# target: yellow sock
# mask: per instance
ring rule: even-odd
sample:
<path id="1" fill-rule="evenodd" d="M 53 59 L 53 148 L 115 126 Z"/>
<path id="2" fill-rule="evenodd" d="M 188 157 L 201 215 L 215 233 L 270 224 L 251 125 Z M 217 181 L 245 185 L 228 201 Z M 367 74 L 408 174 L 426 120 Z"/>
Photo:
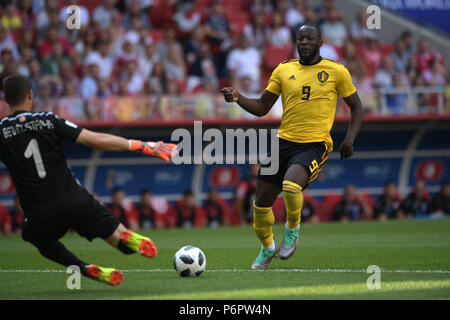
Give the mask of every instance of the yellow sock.
<path id="1" fill-rule="evenodd" d="M 275 222 L 275 218 L 271 207 L 257 207 L 253 202 L 254 210 L 254 222 L 253 227 L 257 236 L 264 247 L 269 247 L 273 241 L 273 237 L 272 226 Z"/>
<path id="2" fill-rule="evenodd" d="M 287 220 L 287 227 L 291 229 L 295 229 L 299 226 L 301 218 L 301 211 L 303 204 L 303 198 L 302 187 L 295 183 L 284 179 L 282 189 L 285 206 L 286 210 Z"/>

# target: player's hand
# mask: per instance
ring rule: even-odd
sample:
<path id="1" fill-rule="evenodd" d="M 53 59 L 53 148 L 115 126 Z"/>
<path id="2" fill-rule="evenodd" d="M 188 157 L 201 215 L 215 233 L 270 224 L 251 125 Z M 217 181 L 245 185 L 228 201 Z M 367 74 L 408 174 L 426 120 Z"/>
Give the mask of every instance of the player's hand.
<path id="1" fill-rule="evenodd" d="M 235 89 L 231 87 L 225 87 L 221 89 L 221 93 L 222 93 L 225 99 L 225 101 L 230 102 L 237 102 L 238 98 L 238 91 Z"/>
<path id="2" fill-rule="evenodd" d="M 167 162 L 178 153 L 177 146 L 176 144 L 169 143 L 165 143 L 162 141 L 154 142 L 148 141 L 150 142 L 145 142 L 138 140 L 129 140 L 130 146 L 130 150 L 133 152 L 141 153 L 145 155 L 158 157 L 162 159 Z"/>
<path id="3" fill-rule="evenodd" d="M 353 156 L 353 142 L 346 139 L 344 139 L 344 140 L 340 147 L 340 154 L 341 160 L 346 159 L 347 159 Z"/>

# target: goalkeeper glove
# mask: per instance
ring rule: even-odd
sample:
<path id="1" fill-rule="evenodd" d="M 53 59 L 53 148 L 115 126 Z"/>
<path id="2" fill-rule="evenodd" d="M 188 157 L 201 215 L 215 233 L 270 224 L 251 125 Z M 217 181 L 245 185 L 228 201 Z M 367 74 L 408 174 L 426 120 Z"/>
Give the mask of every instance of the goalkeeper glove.
<path id="1" fill-rule="evenodd" d="M 169 163 L 171 157 L 175 156 L 177 153 L 177 145 L 170 143 L 164 143 L 163 141 L 153 142 L 145 142 L 138 140 L 129 140 L 129 150 L 136 153 L 141 153 L 145 155 L 151 156 L 155 156 L 160 158 Z"/>

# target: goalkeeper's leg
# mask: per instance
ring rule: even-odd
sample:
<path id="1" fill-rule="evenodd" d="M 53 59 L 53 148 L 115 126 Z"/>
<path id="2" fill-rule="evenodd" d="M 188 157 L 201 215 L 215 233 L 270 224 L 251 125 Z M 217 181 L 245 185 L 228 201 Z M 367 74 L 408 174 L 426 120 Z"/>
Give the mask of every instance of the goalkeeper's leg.
<path id="1" fill-rule="evenodd" d="M 156 246 L 150 238 L 141 235 L 126 228 L 123 224 L 119 224 L 115 231 L 108 237 L 103 240 L 107 241 L 111 245 L 117 248 L 125 254 L 129 254 L 138 253 L 145 257 L 152 258 L 156 256 L 157 252 Z"/>

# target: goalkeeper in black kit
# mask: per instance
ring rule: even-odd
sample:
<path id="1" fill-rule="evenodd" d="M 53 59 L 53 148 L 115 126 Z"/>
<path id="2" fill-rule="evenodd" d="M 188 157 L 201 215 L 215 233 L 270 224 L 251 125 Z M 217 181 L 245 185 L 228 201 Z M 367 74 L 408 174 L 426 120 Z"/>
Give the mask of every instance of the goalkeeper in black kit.
<path id="1" fill-rule="evenodd" d="M 72 141 L 98 150 L 119 152 L 128 151 L 159 157 L 168 162 L 172 156 L 176 154 L 176 145 L 162 142 L 145 142 L 137 140 L 131 140 L 108 134 L 94 132 L 80 127 L 49 112 L 32 113 L 33 95 L 31 86 L 25 76 L 14 74 L 4 79 L 3 84 L 4 98 L 10 107 L 12 114 L 0 120 L 0 158 L 9 170 L 25 214 L 25 219 L 21 237 L 35 246 L 44 257 L 67 267 L 73 265 L 78 266 L 83 275 L 111 285 L 119 285 L 123 279 L 122 274 L 116 268 L 106 268 L 84 262 L 74 255 L 59 241 L 69 229 L 73 229 L 80 235 L 90 240 L 99 237 L 126 254 L 138 253 L 145 257 L 154 258 L 158 251 L 152 240 L 129 230 L 119 221 L 109 209 L 99 202 L 83 187 L 79 184 L 68 166 L 61 144 L 61 139 Z"/>

